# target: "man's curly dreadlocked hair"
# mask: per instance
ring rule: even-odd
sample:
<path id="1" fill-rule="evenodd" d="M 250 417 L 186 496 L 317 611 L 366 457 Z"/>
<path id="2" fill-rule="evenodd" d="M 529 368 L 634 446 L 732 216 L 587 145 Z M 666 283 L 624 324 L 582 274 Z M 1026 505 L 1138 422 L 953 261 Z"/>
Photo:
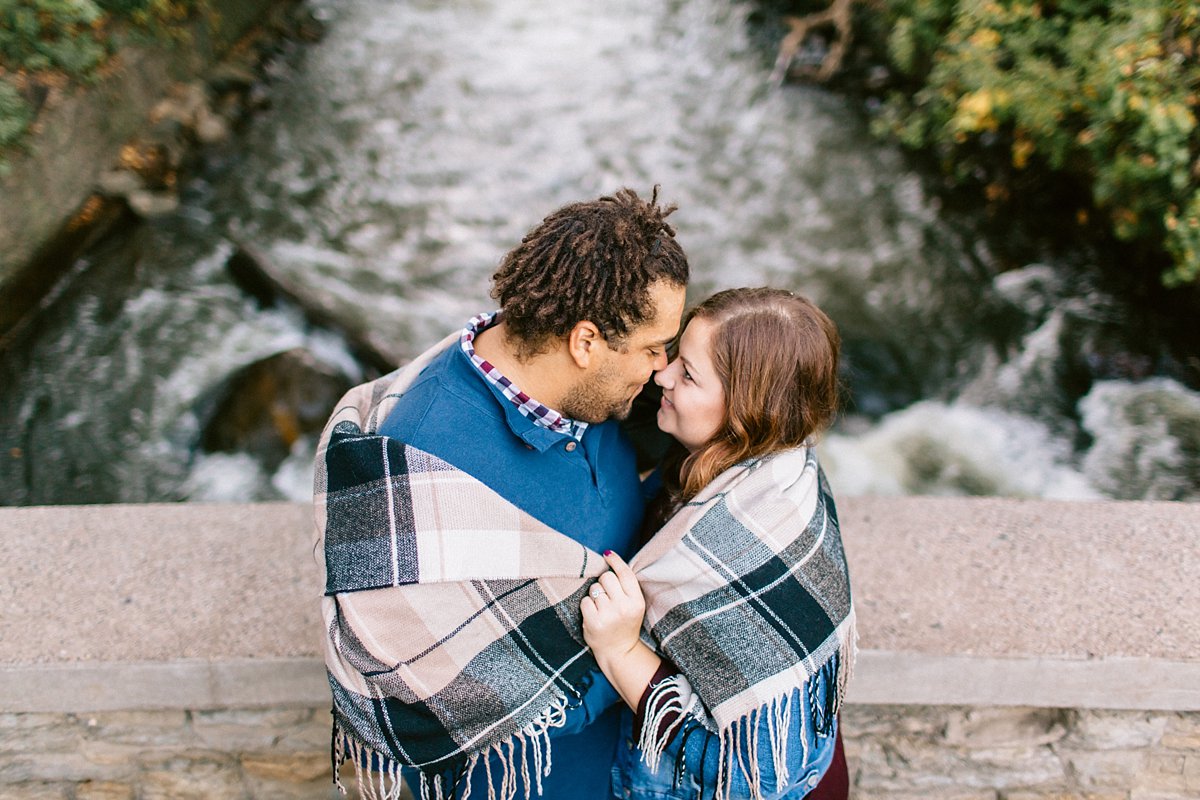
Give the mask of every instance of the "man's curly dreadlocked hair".
<path id="1" fill-rule="evenodd" d="M 519 245 L 504 256 L 493 278 L 492 297 L 501 304 L 507 329 L 525 354 L 536 352 L 548 338 L 566 336 L 579 321 L 589 320 L 598 326 L 612 347 L 619 348 L 631 329 L 649 320 L 654 311 L 648 289 L 660 279 L 681 287 L 688 283 L 688 261 L 665 218 L 678 207 L 673 204 L 661 209 L 657 204 L 658 185 L 648 203 L 628 188 L 590 202 L 572 203 L 552 213 L 526 234 Z"/>

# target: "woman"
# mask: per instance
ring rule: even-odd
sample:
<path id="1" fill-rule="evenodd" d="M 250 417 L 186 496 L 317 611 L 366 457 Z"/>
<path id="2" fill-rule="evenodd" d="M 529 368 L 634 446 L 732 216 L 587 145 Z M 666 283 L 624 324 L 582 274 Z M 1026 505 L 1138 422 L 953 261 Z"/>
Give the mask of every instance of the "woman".
<path id="1" fill-rule="evenodd" d="M 654 378 L 663 391 L 657 424 L 681 446 L 661 469 L 662 489 L 651 511 L 664 526 L 628 566 L 614 553 L 604 554 L 609 567 L 581 602 L 584 637 L 601 668 L 628 705 L 625 752 L 618 759 L 616 795 L 630 797 L 800 798 L 811 794 L 833 762 L 837 745 L 837 711 L 853 657 L 854 635 L 848 580 L 833 502 L 811 449 L 813 437 L 829 424 L 836 410 L 839 339 L 834 323 L 807 299 L 779 289 L 741 289 L 719 292 L 687 315 L 676 358 Z M 845 797 L 845 764 L 841 758 L 820 795 Z"/>

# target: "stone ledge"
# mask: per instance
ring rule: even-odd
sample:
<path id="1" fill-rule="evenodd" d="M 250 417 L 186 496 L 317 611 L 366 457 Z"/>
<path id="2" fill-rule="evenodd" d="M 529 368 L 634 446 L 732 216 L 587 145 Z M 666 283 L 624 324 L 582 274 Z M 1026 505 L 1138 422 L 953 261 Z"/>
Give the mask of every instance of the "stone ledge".
<path id="1" fill-rule="evenodd" d="M 212 710 L 232 708 L 309 708 L 330 705 L 330 691 L 322 661 L 314 657 L 282 659 L 245 659 L 220 661 L 112 662 L 37 665 L 0 667 L 0 709 L 7 712 L 44 713 L 76 713 L 135 710 Z"/>
<path id="2" fill-rule="evenodd" d="M 1195 537 L 1200 528 L 1200 506 L 1175 503 L 1076 503 L 960 498 L 844 498 L 838 503 L 859 614 L 861 658 L 848 700 L 855 704 L 1013 706 L 1061 708 L 1200 710 L 1200 584 L 1196 580 Z M 329 695 L 320 658 L 319 578 L 313 553 L 311 511 L 306 503 L 81 506 L 0 509 L 0 693 L 0 710 L 29 712 L 325 706 Z"/>
<path id="3" fill-rule="evenodd" d="M 1036 658 L 987 658 L 945 656 L 861 650 L 846 701 L 853 704 L 888 705 L 965 705 L 976 706 L 1191 711 L 1200 710 L 1200 662 L 1122 658 L 1083 660 Z"/>
<path id="4" fill-rule="evenodd" d="M 1119 659 L 1079 661 L 1044 659 L 988 659 L 862 650 L 847 702 L 854 705 L 967 706 L 1182 711 L 1200 711 L 1200 662 L 1174 662 L 1144 659 Z M 306 658 L 114 663 L 108 662 L 0 667 L 0 710 L 18 713 L 79 713 L 113 711 L 178 710 L 201 711 L 244 708 L 311 708 L 329 705 L 329 689 L 323 664 L 317 657 Z"/>
<path id="5" fill-rule="evenodd" d="M 1200 711 L 1200 663 L 1129 658 L 1085 661 L 1065 661 L 1048 658 L 1004 658 L 943 657 L 876 650 L 862 650 L 847 702 L 859 705 L 962 705 L 1131 710 Z M 42 664 L 0 667 L 0 710 L 43 713 L 138 710 L 208 710 L 242 708 L 318 708 L 330 703 L 324 665 L 317 657 L 297 658 L 244 658 L 234 661 L 196 661 Z"/>

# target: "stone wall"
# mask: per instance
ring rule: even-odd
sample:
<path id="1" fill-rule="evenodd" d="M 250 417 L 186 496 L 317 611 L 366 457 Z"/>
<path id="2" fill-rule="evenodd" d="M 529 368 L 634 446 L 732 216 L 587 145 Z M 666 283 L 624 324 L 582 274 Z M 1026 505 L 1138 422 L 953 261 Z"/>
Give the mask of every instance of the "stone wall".
<path id="1" fill-rule="evenodd" d="M 1200 797 L 1200 597 L 1194 554 L 1200 505 L 1173 503 L 1070 503 L 998 499 L 845 497 L 838 505 L 854 585 L 861 646 L 842 719 L 856 800 L 1178 800 Z M 320 582 L 307 503 L 123 505 L 0 509 L 0 799 L 143 800 L 150 798 L 331 798 L 329 767 L 329 689 L 321 654 Z"/>
<path id="2" fill-rule="evenodd" d="M 329 709 L 278 709 L 201 711 L 125 711 L 77 714 L 0 713 L 0 797 L 21 800 L 196 800 L 212 798 L 265 798 L 284 800 L 331 797 Z"/>
<path id="3" fill-rule="evenodd" d="M 1200 714 L 1104 710 L 860 705 L 849 704 L 842 717 L 855 800 L 1181 800 L 1200 796 Z M 185 800 L 205 798 L 261 798 L 265 800 L 326 800 L 335 795 L 329 772 L 329 716 L 326 708 L 290 709 L 204 711 L 137 711 L 84 714 L 0 713 L 0 797 L 16 800 Z M 353 781 L 348 767 L 343 781 Z"/>
<path id="4" fill-rule="evenodd" d="M 1200 797 L 1200 713 L 1031 708 L 849 705 L 843 713 L 843 729 L 856 800 L 1057 800 L 1068 797 L 1089 800 L 1182 800 Z"/>

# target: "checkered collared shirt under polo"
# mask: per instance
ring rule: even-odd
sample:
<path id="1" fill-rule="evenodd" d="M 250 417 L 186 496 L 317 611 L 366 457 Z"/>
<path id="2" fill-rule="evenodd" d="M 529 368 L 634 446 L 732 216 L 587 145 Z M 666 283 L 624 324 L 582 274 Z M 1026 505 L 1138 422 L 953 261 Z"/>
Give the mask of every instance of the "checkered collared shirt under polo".
<path id="1" fill-rule="evenodd" d="M 581 440 L 588 427 L 588 423 L 570 419 L 530 397 L 504 375 L 492 364 L 476 354 L 473 343 L 476 336 L 499 322 L 500 311 L 482 313 L 469 320 L 461 334 L 460 345 L 471 361 L 489 382 L 498 387 L 504 395 L 518 408 L 519 412 L 541 426 L 553 431 L 569 435 L 577 441 Z"/>

